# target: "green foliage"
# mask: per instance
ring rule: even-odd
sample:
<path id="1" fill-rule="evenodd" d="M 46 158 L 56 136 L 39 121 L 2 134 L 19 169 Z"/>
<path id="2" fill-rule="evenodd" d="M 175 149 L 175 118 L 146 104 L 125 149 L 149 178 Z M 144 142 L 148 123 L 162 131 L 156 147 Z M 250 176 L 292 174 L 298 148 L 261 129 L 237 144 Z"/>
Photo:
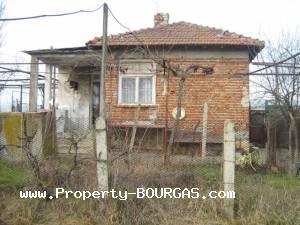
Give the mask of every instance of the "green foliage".
<path id="1" fill-rule="evenodd" d="M 291 178 L 287 175 L 279 172 L 280 173 L 276 173 L 268 172 L 266 174 L 256 173 L 251 175 L 251 177 L 250 177 L 253 183 L 262 182 L 260 183 L 266 184 L 273 187 L 274 188 L 291 188 L 300 187 L 300 178 L 299 176 L 295 178 Z"/>
<path id="2" fill-rule="evenodd" d="M 14 188 L 19 188 L 24 186 L 30 182 L 30 177 L 26 169 L 23 167 L 19 165 L 10 163 L 5 161 L 0 160 L 0 188 L 7 188 L 5 187 Z"/>
<path id="3" fill-rule="evenodd" d="M 170 165 L 167 169 L 167 171 L 172 171 L 175 173 L 179 173 L 188 174 L 192 175 L 195 179 L 196 180 L 201 183 L 201 188 L 205 189 L 218 188 L 220 187 L 221 183 L 222 170 L 222 166 L 221 164 L 213 163 L 203 163 L 199 164 L 182 164 Z M 187 183 L 183 184 L 186 188 L 186 184 Z"/>
<path id="4" fill-rule="evenodd" d="M 256 151 L 252 151 L 252 152 L 245 154 L 241 156 L 237 159 L 236 160 L 236 165 L 238 165 L 242 167 L 243 168 L 247 167 L 248 166 L 249 166 L 255 170 L 256 170 L 254 166 L 255 165 L 259 165 L 259 160 L 258 153 Z"/>

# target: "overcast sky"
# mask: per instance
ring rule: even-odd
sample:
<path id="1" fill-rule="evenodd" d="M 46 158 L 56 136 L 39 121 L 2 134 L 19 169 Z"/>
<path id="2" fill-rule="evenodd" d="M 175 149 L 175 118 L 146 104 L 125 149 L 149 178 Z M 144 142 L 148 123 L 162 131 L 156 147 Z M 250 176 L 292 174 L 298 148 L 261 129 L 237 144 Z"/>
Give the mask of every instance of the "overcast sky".
<path id="1" fill-rule="evenodd" d="M 170 14 L 170 22 L 184 21 L 212 27 L 220 28 L 248 36 L 256 38 L 264 39 L 268 38 L 277 39 L 283 31 L 289 31 L 294 32 L 299 29 L 300 18 L 299 14 L 300 4 L 300 0 L 275 0 L 271 1 L 265 0 L 253 0 L 249 1 L 237 0 L 187 0 L 183 1 L 167 0 L 107 0 L 108 5 L 118 19 L 132 30 L 149 27 L 153 27 L 153 16 L 158 12 L 165 12 Z M 27 61 L 30 59 L 25 55 L 19 53 L 23 50 L 45 49 L 51 46 L 55 48 L 66 47 L 83 46 L 85 42 L 94 37 L 101 35 L 102 27 L 102 9 L 101 11 L 64 17 L 50 18 L 10 22 L 6 23 L 3 30 L 5 37 L 4 44 L 0 50 L 1 58 L 2 61 L 12 61 L 17 54 L 19 61 Z M 103 1 L 95 0 L 5 0 L 6 7 L 4 18 L 20 17 L 44 14 L 50 14 L 61 13 L 83 9 L 94 9 L 103 3 Z M 116 23 L 110 15 L 108 30 L 110 34 L 115 33 L 119 33 L 127 31 Z"/>

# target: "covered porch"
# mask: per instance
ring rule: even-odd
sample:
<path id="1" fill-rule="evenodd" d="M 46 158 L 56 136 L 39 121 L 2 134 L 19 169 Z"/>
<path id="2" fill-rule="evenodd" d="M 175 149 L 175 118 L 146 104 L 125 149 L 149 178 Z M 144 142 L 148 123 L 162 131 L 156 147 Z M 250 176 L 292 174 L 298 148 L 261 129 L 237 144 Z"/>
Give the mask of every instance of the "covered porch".
<path id="1" fill-rule="evenodd" d="M 101 55 L 99 50 L 92 50 L 85 47 L 81 47 L 77 48 L 50 49 L 31 51 L 26 51 L 31 57 L 31 69 L 30 96 L 29 105 L 30 111 L 37 111 L 37 107 L 36 105 L 37 99 L 36 95 L 38 82 L 37 77 L 41 70 L 44 70 L 45 76 L 44 87 L 45 85 L 44 100 L 44 109 L 55 109 L 57 119 L 66 121 L 61 126 L 57 127 L 58 133 L 61 130 L 81 128 L 87 129 L 92 127 L 94 120 L 98 115 L 99 111 L 99 97 L 101 62 Z"/>

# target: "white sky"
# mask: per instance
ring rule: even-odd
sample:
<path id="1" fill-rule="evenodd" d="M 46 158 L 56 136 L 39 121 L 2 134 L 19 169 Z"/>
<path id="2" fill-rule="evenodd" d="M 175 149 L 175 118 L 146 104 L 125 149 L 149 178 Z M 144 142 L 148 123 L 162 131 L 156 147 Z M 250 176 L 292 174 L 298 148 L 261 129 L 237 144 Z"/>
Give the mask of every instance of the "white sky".
<path id="1" fill-rule="evenodd" d="M 202 25 L 220 28 L 248 36 L 264 39 L 269 38 L 275 39 L 279 38 L 283 30 L 294 32 L 300 25 L 300 18 L 299 14 L 300 4 L 300 0 L 287 0 L 283 1 L 279 0 L 246 0 L 187 0 L 183 1 L 167 0 L 107 0 L 108 5 L 119 20 L 133 30 L 153 26 L 153 16 L 158 12 L 166 12 L 170 14 L 170 22 L 185 21 Z M 20 51 L 25 50 L 44 49 L 52 46 L 55 48 L 66 47 L 83 46 L 85 42 L 94 37 L 101 35 L 102 29 L 102 10 L 97 12 L 56 18 L 46 18 L 31 20 L 8 22 L 4 25 L 4 30 L 5 37 L 4 44 L 0 50 L 1 61 L 15 61 L 14 57 L 18 55 L 18 61 L 27 61 L 30 59 L 24 54 L 20 54 Z M 6 0 L 5 18 L 30 16 L 44 14 L 50 14 L 61 13 L 83 9 L 93 9 L 102 4 L 104 1 L 94 0 Z M 109 33 L 118 33 L 126 31 L 115 22 L 111 16 L 109 18 Z"/>

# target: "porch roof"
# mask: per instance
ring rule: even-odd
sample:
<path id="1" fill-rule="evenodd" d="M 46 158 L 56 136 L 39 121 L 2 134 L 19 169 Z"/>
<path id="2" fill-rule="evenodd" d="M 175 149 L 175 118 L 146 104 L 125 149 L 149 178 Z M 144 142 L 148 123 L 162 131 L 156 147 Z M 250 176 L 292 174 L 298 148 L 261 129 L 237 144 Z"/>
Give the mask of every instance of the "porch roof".
<path id="1" fill-rule="evenodd" d="M 49 64 L 55 65 L 61 67 L 86 66 L 90 66 L 101 65 L 101 56 L 100 51 L 98 51 L 92 50 L 87 47 L 83 46 L 83 47 L 64 48 L 52 49 L 45 49 L 28 51 L 24 51 L 24 53 L 31 55 L 37 56 L 39 60 L 43 61 L 44 63 Z"/>

